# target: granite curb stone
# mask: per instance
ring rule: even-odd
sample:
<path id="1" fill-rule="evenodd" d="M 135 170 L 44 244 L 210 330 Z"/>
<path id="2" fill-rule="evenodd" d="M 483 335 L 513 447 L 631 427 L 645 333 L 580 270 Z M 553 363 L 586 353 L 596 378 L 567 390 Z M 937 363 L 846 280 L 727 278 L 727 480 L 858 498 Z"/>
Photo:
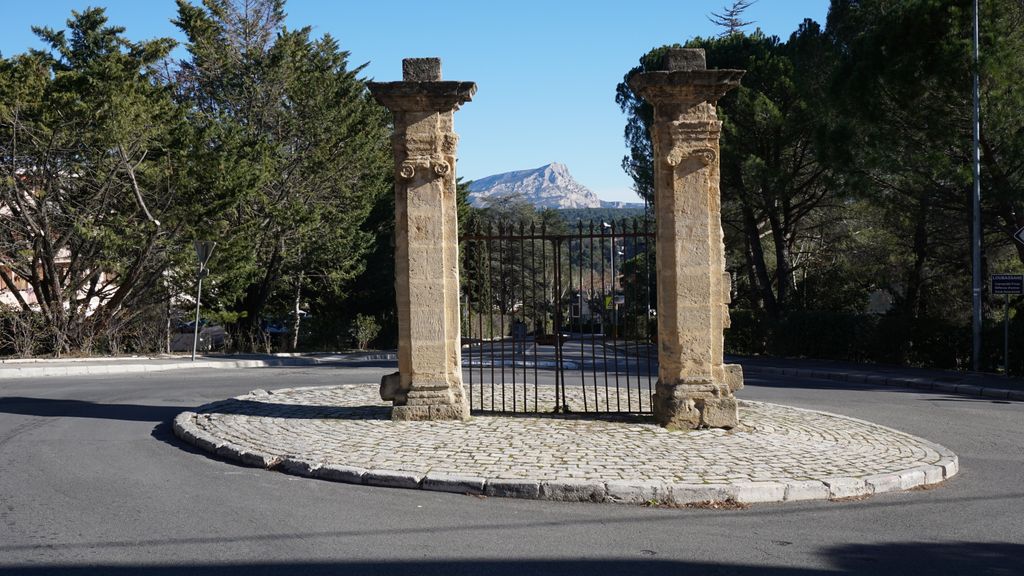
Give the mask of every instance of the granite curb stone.
<path id="1" fill-rule="evenodd" d="M 786 483 L 785 488 L 784 501 L 825 500 L 829 498 L 829 487 L 819 480 L 809 480 L 805 481 L 791 481 Z"/>
<path id="2" fill-rule="evenodd" d="M 823 484 L 828 487 L 830 499 L 834 499 L 853 498 L 872 494 L 871 488 L 864 478 L 840 477 L 822 479 Z"/>
<path id="3" fill-rule="evenodd" d="M 368 470 L 362 477 L 362 481 L 365 485 L 413 489 L 420 487 L 423 475 L 411 472 L 392 470 Z"/>
<path id="4" fill-rule="evenodd" d="M 465 494 L 482 495 L 486 484 L 486 479 L 481 477 L 466 476 L 443 473 L 431 472 L 424 476 L 421 487 L 426 490 Z"/>

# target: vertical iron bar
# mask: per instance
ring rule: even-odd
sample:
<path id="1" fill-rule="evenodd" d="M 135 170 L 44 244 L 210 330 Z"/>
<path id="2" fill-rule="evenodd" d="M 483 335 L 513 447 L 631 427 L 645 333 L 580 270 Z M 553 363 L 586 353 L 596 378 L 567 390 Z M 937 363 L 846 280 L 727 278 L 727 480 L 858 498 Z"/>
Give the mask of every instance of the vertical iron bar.
<path id="1" fill-rule="evenodd" d="M 473 387 L 473 376 L 472 349 L 473 345 L 472 330 L 472 312 L 471 295 L 472 289 L 470 283 L 475 276 L 472 272 L 472 268 L 471 263 L 473 252 L 470 248 L 472 240 L 466 239 L 463 243 L 463 262 L 465 275 L 463 277 L 466 289 L 465 306 L 467 316 L 466 327 L 468 334 L 468 343 L 467 354 L 469 366 L 468 375 L 468 395 L 470 402 L 470 408 L 472 411 Z"/>
<path id="2" fill-rule="evenodd" d="M 561 323 L 561 304 L 560 300 L 561 284 L 561 270 L 560 266 L 561 246 L 561 238 L 557 237 L 553 239 L 554 273 L 552 299 L 554 306 L 553 324 L 556 373 L 555 390 L 556 412 L 563 412 L 564 396 L 562 390 L 564 383 L 562 368 L 560 329 Z"/>
<path id="3" fill-rule="evenodd" d="M 629 308 L 624 298 L 623 303 L 624 310 L 618 317 L 618 326 L 620 326 L 620 334 L 623 338 L 623 358 L 626 369 L 626 388 L 627 392 L 630 396 L 626 403 L 632 413 L 633 411 L 633 401 L 630 392 L 633 386 L 632 378 L 630 374 L 630 345 L 629 334 L 622 329 L 623 321 L 623 314 L 629 315 Z M 623 248 L 622 258 L 618 258 L 618 270 L 622 272 L 626 257 L 626 235 L 630 232 L 625 217 L 620 224 L 620 233 L 622 237 L 620 244 Z M 623 291 L 623 297 L 626 298 L 626 285 L 620 281 L 618 288 Z M 616 276 L 616 280 L 622 277 L 622 274 Z"/>
<path id="4" fill-rule="evenodd" d="M 512 344 L 511 359 L 512 401 L 512 412 L 517 412 L 517 382 L 516 359 L 516 317 L 515 313 L 516 287 L 514 282 L 515 272 L 515 228 L 514 223 L 510 222 L 508 229 L 508 248 L 510 253 L 506 259 L 510 260 L 508 275 L 505 279 L 506 284 L 510 287 L 506 300 L 509 306 L 510 318 L 510 332 Z M 503 343 L 503 351 L 505 347 Z"/>
<path id="5" fill-rule="evenodd" d="M 543 334 L 547 334 L 548 301 L 547 294 L 548 287 L 547 282 L 547 270 L 546 251 L 548 239 L 546 233 L 546 222 L 542 220 L 541 225 L 541 234 L 542 238 L 540 243 L 542 251 L 541 257 L 542 273 L 542 295 L 544 299 L 543 311 L 543 315 L 541 319 L 542 325 L 541 329 Z M 539 392 L 535 387 L 535 404 L 539 399 Z M 557 375 L 556 377 L 556 387 L 557 385 Z"/>
<path id="6" fill-rule="evenodd" d="M 592 375 L 594 388 L 595 403 L 599 396 L 598 391 L 598 376 L 596 366 L 596 339 L 597 335 L 594 326 L 595 311 L 590 309 L 590 323 Z M 594 224 L 592 219 L 589 223 L 589 254 L 588 265 L 590 272 L 589 301 L 593 304 L 595 291 L 594 270 Z M 609 402 L 608 391 L 606 386 L 606 402 L 605 411 L 608 412 Z"/>
<path id="7" fill-rule="evenodd" d="M 483 358 L 484 354 L 483 323 L 483 318 L 485 307 L 482 307 L 478 315 L 478 330 L 479 346 L 478 350 L 479 370 L 479 397 L 480 397 L 478 409 L 483 410 L 484 406 L 483 394 L 484 390 L 484 362 Z M 476 259 L 477 265 L 477 280 L 481 282 L 478 297 L 480 301 L 484 301 L 486 292 L 484 289 L 485 275 L 481 262 L 487 252 L 487 242 L 478 240 L 476 245 L 477 249 Z M 475 227 L 478 232 L 478 236 L 483 234 L 479 224 Z"/>
<path id="8" fill-rule="evenodd" d="M 652 236 L 650 230 L 650 221 L 645 216 L 644 225 L 645 259 L 645 288 L 647 307 L 645 318 L 645 333 L 647 336 L 647 360 L 648 382 L 648 398 L 650 399 L 653 393 L 652 386 L 652 381 L 654 375 L 652 358 L 656 350 L 656 346 L 651 331 L 651 284 Z M 657 325 L 655 320 L 655 330 Z M 651 409 L 653 412 L 653 405 Z"/>
<path id="9" fill-rule="evenodd" d="M 589 412 L 589 406 L 587 402 L 585 370 L 585 347 L 583 339 L 583 230 L 583 225 L 581 219 L 578 223 L 578 234 L 577 259 L 579 263 L 578 280 L 577 303 L 579 309 L 578 322 L 577 321 L 580 337 L 579 345 L 580 347 L 580 385 L 583 393 L 584 405 L 584 412 Z"/>
<path id="10" fill-rule="evenodd" d="M 487 257 L 488 279 L 488 328 L 490 355 L 489 360 L 491 371 L 491 381 L 490 410 L 494 411 L 496 377 L 495 370 L 494 327 L 494 318 L 495 288 L 493 276 L 494 267 L 492 258 L 493 254 L 493 228 L 492 223 L 488 223 L 488 252 Z"/>
<path id="11" fill-rule="evenodd" d="M 505 244 L 507 237 L 503 223 L 499 222 L 498 237 L 499 235 L 499 270 L 501 290 L 500 289 L 499 321 L 499 332 L 501 387 L 501 411 L 505 412 L 505 343 L 504 308 L 507 301 L 507 288 L 505 268 Z"/>
<path id="12" fill-rule="evenodd" d="M 603 323 L 602 321 L 604 335 L 603 340 L 603 355 L 605 383 L 606 388 L 608 388 L 609 382 L 609 372 L 607 352 L 609 333 L 609 329 L 613 329 L 612 323 L 608 321 L 612 318 L 609 314 L 609 304 L 614 307 L 614 289 L 612 288 L 610 292 L 605 284 L 607 273 L 606 260 L 603 252 L 606 245 L 607 235 L 606 230 L 610 230 L 613 225 L 602 222 L 601 263 L 602 301 L 603 308 L 602 313 Z M 621 401 L 617 377 L 616 378 L 616 412 L 621 412 Z M 613 341 L 613 359 L 617 367 L 617 355 L 615 355 L 614 340 Z M 609 249 L 614 251 L 614 245 Z M 611 291 L 611 300 L 608 300 Z"/>
<path id="13" fill-rule="evenodd" d="M 538 350 L 537 339 L 539 335 L 538 328 L 537 284 L 536 280 L 536 221 L 531 222 L 530 234 L 531 238 L 530 244 L 531 250 L 531 264 L 532 264 L 530 276 L 531 280 L 531 289 L 533 309 L 533 332 L 534 336 L 533 345 L 534 371 L 534 397 L 535 401 L 534 412 L 538 412 L 537 394 L 538 380 Z"/>
<path id="14" fill-rule="evenodd" d="M 634 290 L 632 302 L 627 305 L 632 309 L 631 319 L 634 329 L 635 370 L 637 379 L 638 411 L 643 412 L 643 399 L 641 377 L 641 368 L 640 363 L 641 359 L 640 340 L 641 336 L 640 328 L 642 324 L 639 314 L 639 272 L 636 267 L 637 263 L 638 247 L 638 230 L 637 221 L 634 217 L 632 221 L 632 229 L 633 233 L 632 240 L 632 256 L 634 264 L 632 270 L 632 279 Z"/>
<path id="15" fill-rule="evenodd" d="M 527 391 L 528 369 L 526 358 L 526 349 L 527 321 L 526 312 L 527 308 L 526 297 L 526 255 L 525 232 L 525 223 L 520 220 L 519 236 L 520 234 L 520 284 L 521 306 L 521 329 L 519 333 L 521 340 L 520 345 L 523 373 L 522 372 L 523 392 L 523 411 L 527 413 L 528 409 Z"/>

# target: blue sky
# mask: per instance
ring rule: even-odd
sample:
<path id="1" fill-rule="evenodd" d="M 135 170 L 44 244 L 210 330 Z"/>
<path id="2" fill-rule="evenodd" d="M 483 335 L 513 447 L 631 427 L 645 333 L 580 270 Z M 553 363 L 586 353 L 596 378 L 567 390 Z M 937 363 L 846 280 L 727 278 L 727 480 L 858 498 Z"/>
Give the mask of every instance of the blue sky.
<path id="1" fill-rule="evenodd" d="M 432 1 L 288 0 L 288 27 L 312 26 L 316 35 L 332 34 L 351 55 L 351 64 L 369 63 L 364 75 L 381 81 L 400 80 L 402 57 L 442 57 L 444 79 L 477 81 L 479 88 L 475 99 L 456 113 L 456 129 L 460 135 L 458 175 L 471 179 L 507 171 L 534 168 L 553 161 L 565 163 L 576 179 L 606 200 L 638 201 L 619 163 L 626 151 L 622 136 L 625 120 L 614 101 L 615 86 L 642 55 L 653 47 L 718 33 L 706 16 L 732 0 L 647 0 L 643 2 L 520 0 L 514 2 L 469 0 Z M 105 6 L 111 23 L 125 27 L 130 38 L 138 40 L 161 36 L 182 37 L 169 20 L 175 16 L 174 0 L 45 0 L 33 2 L 5 1 L 0 33 L 0 51 L 5 57 L 41 45 L 29 29 L 33 24 L 62 28 L 73 9 Z M 787 38 L 805 17 L 824 23 L 829 0 L 759 0 L 745 14 L 767 33 Z"/>

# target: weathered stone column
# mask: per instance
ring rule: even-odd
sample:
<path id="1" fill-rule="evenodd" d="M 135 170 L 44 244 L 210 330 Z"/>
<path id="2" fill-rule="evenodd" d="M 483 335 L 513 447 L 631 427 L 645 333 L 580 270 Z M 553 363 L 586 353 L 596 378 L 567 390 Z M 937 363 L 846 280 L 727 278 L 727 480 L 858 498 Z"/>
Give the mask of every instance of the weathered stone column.
<path id="1" fill-rule="evenodd" d="M 398 323 L 398 373 L 383 378 L 381 385 L 381 398 L 393 401 L 392 419 L 397 420 L 448 420 L 469 418 L 469 407 L 462 383 L 459 302 L 459 276 L 455 172 L 457 137 L 453 130 L 453 113 L 476 92 L 476 84 L 471 82 L 441 81 L 440 59 L 434 58 L 403 59 L 403 82 L 369 83 L 372 95 L 394 114 L 393 148 L 395 161 L 396 227 L 395 250 Z"/>
<path id="2" fill-rule="evenodd" d="M 733 392 L 742 387 L 742 371 L 738 365 L 723 365 L 723 330 L 729 323 L 730 282 L 725 267 L 719 184 L 719 138 L 721 127 L 715 108 L 718 98 L 739 85 L 743 70 L 707 70 L 703 49 L 673 49 L 666 54 L 660 70 L 637 73 L 630 78 L 631 89 L 654 106 L 654 121 L 651 131 L 654 149 L 655 207 L 657 230 L 657 287 L 659 379 L 652 403 L 656 420 L 665 427 L 684 429 L 703 427 L 731 428 L 738 424 L 738 410 Z"/>

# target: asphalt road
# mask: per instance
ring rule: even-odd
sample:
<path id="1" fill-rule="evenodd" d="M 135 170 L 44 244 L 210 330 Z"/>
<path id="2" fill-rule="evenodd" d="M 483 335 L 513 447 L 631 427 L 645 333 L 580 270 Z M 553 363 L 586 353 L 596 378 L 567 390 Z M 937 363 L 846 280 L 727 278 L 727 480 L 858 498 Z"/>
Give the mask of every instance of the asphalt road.
<path id="1" fill-rule="evenodd" d="M 1024 404 L 812 379 L 750 377 L 741 397 L 839 413 L 887 425 L 943 444 L 959 454 L 961 473 L 939 489 L 877 496 L 863 501 L 760 505 L 742 510 L 664 509 L 487 498 L 337 484 L 240 467 L 200 454 L 173 438 L 168 423 L 179 410 L 255 389 L 378 381 L 381 374 L 394 370 L 384 362 L 361 367 L 305 367 L 151 373 L 143 375 L 0 381 L 0 576 L 11 574 L 337 574 L 739 574 L 1024 574 Z"/>

